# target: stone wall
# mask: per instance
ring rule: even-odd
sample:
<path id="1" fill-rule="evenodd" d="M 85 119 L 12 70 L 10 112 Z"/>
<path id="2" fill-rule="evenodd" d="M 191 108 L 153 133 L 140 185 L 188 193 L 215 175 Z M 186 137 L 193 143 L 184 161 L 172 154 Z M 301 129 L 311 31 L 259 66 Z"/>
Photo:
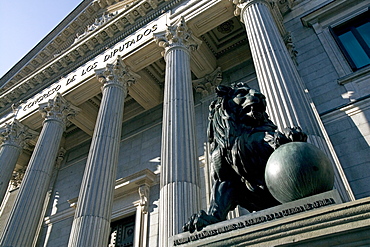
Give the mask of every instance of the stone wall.
<path id="1" fill-rule="evenodd" d="M 295 9 L 285 17 L 284 24 L 288 32 L 291 33 L 293 43 L 297 52 L 297 64 L 299 72 L 306 86 L 324 125 L 351 186 L 356 198 L 362 198 L 370 195 L 370 189 L 367 184 L 370 178 L 369 168 L 370 158 L 368 154 L 370 151 L 370 130 L 369 126 L 370 112 L 369 90 L 362 87 L 360 83 L 352 82 L 345 84 L 338 83 L 344 80 L 339 76 L 335 66 L 329 56 L 327 49 L 322 43 L 312 27 L 303 26 L 302 18 L 314 10 L 320 8 L 324 1 L 304 1 L 293 8 Z M 335 46 L 334 38 L 332 41 Z M 337 13 L 339 17 L 342 14 Z"/>

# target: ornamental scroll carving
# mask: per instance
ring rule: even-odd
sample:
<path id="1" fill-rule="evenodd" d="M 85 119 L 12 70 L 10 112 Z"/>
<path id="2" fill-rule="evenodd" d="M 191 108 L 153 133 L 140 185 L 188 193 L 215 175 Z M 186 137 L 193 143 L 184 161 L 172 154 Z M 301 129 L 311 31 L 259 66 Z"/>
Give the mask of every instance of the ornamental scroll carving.
<path id="1" fill-rule="evenodd" d="M 125 95 L 123 96 L 126 97 L 127 95 L 128 87 L 135 83 L 137 79 L 141 78 L 140 75 L 139 75 L 132 71 L 130 67 L 125 64 L 122 59 L 121 56 L 118 56 L 116 61 L 112 64 L 107 64 L 105 68 L 95 70 L 96 75 L 99 81 L 99 82 L 103 84 L 103 87 L 111 85 L 122 86 L 124 90 Z"/>
<path id="2" fill-rule="evenodd" d="M 11 180 L 10 180 L 12 188 L 10 189 L 14 189 L 19 187 L 20 186 L 26 171 L 27 167 L 28 166 L 23 167 L 23 168 L 13 171 Z"/>
<path id="3" fill-rule="evenodd" d="M 80 109 L 73 105 L 65 99 L 64 98 L 60 93 L 57 93 L 56 97 L 54 99 L 50 99 L 47 103 L 40 104 L 39 110 L 41 113 L 43 118 L 47 120 L 52 119 L 54 120 L 63 122 L 65 126 L 69 125 L 70 124 L 69 120 L 73 118 L 80 110 Z"/>
<path id="4" fill-rule="evenodd" d="M 74 42 L 76 42 L 80 40 L 84 37 L 88 35 L 89 33 L 93 32 L 105 24 L 115 16 L 119 13 L 117 11 L 113 13 L 112 13 L 105 12 L 99 17 L 95 19 L 95 22 L 90 25 L 87 26 L 84 32 L 80 34 L 78 33 L 76 34 L 76 38 Z"/>
<path id="5" fill-rule="evenodd" d="M 218 67 L 215 71 L 210 74 L 207 75 L 200 79 L 194 80 L 192 81 L 193 85 L 193 89 L 194 88 L 196 92 L 201 93 L 203 97 L 205 97 L 214 93 L 217 86 L 219 86 L 222 80 L 222 72 L 220 67 Z"/>
<path id="6" fill-rule="evenodd" d="M 17 120 L 15 119 L 13 122 L 5 124 L 4 128 L 0 128 L 0 143 L 12 145 L 17 146 L 21 148 L 26 148 L 28 144 L 28 141 L 35 138 L 38 134 L 38 133 L 30 129 L 26 126 L 22 124 Z"/>
<path id="7" fill-rule="evenodd" d="M 155 39 L 157 44 L 161 47 L 165 48 L 169 48 L 177 46 L 183 46 L 191 51 L 196 50 L 202 41 L 194 36 L 191 31 L 186 24 L 184 17 L 182 17 L 172 25 L 167 27 L 165 31 L 154 34 Z M 164 52 L 162 52 L 162 56 L 164 56 Z"/>

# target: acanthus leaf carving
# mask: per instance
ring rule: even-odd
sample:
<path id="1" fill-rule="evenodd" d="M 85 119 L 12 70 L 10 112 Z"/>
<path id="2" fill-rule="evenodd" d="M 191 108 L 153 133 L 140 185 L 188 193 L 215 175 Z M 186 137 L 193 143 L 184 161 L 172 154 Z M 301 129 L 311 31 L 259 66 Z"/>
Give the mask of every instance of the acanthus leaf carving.
<path id="1" fill-rule="evenodd" d="M 154 34 L 156 42 L 159 46 L 164 48 L 168 48 L 176 46 L 181 46 L 185 47 L 190 50 L 194 50 L 198 48 L 202 41 L 194 36 L 191 31 L 186 24 L 184 17 L 183 16 L 171 26 L 167 26 L 167 30 Z"/>
<path id="2" fill-rule="evenodd" d="M 18 188 L 20 185 L 22 181 L 26 171 L 27 167 L 28 166 L 25 166 L 20 169 L 13 171 L 12 176 L 10 181 L 12 186 L 12 189 Z"/>
<path id="3" fill-rule="evenodd" d="M 212 72 L 212 73 L 207 75 L 200 79 L 194 80 L 192 81 L 193 85 L 193 89 L 194 88 L 196 92 L 201 93 L 203 97 L 210 95 L 215 92 L 216 87 L 221 84 L 222 78 L 222 72 L 220 67 L 217 68 L 217 69 Z"/>
<path id="4" fill-rule="evenodd" d="M 95 70 L 96 75 L 99 81 L 99 82 L 103 84 L 103 87 L 109 85 L 115 85 L 122 86 L 124 90 L 126 98 L 127 94 L 128 87 L 135 83 L 137 79 L 142 78 L 138 74 L 132 71 L 130 67 L 125 64 L 122 59 L 121 56 L 118 56 L 116 61 L 112 64 L 107 64 L 105 68 Z"/>
<path id="5" fill-rule="evenodd" d="M 89 33 L 93 32 L 108 22 L 115 16 L 116 16 L 118 12 L 116 11 L 117 12 L 110 13 L 106 12 L 101 15 L 100 17 L 96 18 L 94 23 L 90 25 L 87 26 L 82 34 L 77 33 L 76 36 L 74 43 L 75 43 L 80 40 L 84 37 L 88 35 Z"/>
<path id="6" fill-rule="evenodd" d="M 37 132 L 30 129 L 26 126 L 20 123 L 18 120 L 14 119 L 11 123 L 7 123 L 3 128 L 0 128 L 0 141 L 4 144 L 12 145 L 16 146 L 20 148 L 24 148 L 28 146 L 28 141 L 35 138 L 38 134 Z"/>
<path id="7" fill-rule="evenodd" d="M 73 105 L 69 102 L 59 93 L 57 93 L 57 94 L 54 98 L 49 100 L 48 102 L 40 104 L 39 109 L 42 115 L 42 117 L 46 119 L 46 120 L 51 119 L 63 122 L 66 127 L 69 123 L 70 125 L 69 120 L 73 118 L 80 110 L 79 108 Z"/>

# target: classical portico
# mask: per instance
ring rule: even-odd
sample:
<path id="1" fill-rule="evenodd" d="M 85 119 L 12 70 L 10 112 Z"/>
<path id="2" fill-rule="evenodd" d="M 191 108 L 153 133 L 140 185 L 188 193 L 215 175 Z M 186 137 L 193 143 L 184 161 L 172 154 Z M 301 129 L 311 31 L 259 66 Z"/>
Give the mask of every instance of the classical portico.
<path id="1" fill-rule="evenodd" d="M 165 49 L 163 54 L 166 62 L 162 130 L 161 171 L 160 194 L 161 198 L 160 207 L 160 231 L 159 246 L 167 246 L 169 237 L 180 232 L 182 226 L 188 217 L 199 210 L 199 194 L 198 157 L 196 147 L 194 104 L 191 78 L 190 61 L 190 52 L 196 49 L 201 42 L 197 38 L 192 35 L 185 22 L 185 18 L 181 18 L 174 25 L 170 26 L 162 33 L 155 35 L 158 45 Z"/>
<path id="2" fill-rule="evenodd" d="M 282 32 L 286 32 L 284 28 L 279 29 L 273 14 L 273 8 L 276 7 L 274 1 L 266 0 L 238 0 L 236 4 L 235 14 L 240 15 L 241 20 L 245 25 L 258 82 L 261 92 L 271 97 L 267 97 L 268 112 L 270 117 L 280 130 L 286 127 L 299 126 L 309 135 L 309 141 L 325 151 L 335 164 L 335 168 L 336 180 L 335 184 L 336 188 L 343 192 L 345 200 L 353 200 L 354 198 L 344 174 L 343 170 L 338 162 L 336 154 L 332 150 L 330 142 L 326 137 L 326 133 L 319 118 L 306 89 L 289 52 L 282 38 Z"/>
<path id="3" fill-rule="evenodd" d="M 15 168 L 18 159 L 21 153 L 22 149 L 27 145 L 27 141 L 34 138 L 37 133 L 31 130 L 27 127 L 21 124 L 18 120 L 14 120 L 12 123 L 6 124 L 5 128 L 0 129 L 0 134 L 2 138 L 2 143 L 0 147 L 0 171 L 1 169 L 0 178 L 0 205 L 3 200 L 5 194 L 8 188 L 8 185 L 12 175 L 12 173 Z"/>
<path id="4" fill-rule="evenodd" d="M 35 239 L 44 207 L 45 200 L 56 161 L 62 137 L 69 119 L 76 115 L 79 109 L 72 105 L 58 93 L 55 98 L 50 100 L 46 103 L 41 104 L 39 109 L 44 119 L 43 127 L 32 155 L 30 160 L 9 219 L 2 234 L 0 242 L 0 246 L 17 246 L 21 247 L 32 246 Z"/>
<path id="5" fill-rule="evenodd" d="M 242 81 L 253 87 L 258 88 L 267 96 L 268 114 L 281 130 L 285 127 L 299 125 L 310 135 L 310 141 L 323 149 L 333 151 L 307 87 L 294 61 L 294 46 L 286 41 L 289 33 L 285 30 L 284 18 L 303 1 L 247 0 L 194 0 L 190 1 L 172 0 L 93 0 L 85 1 L 28 56 L 5 77 L 0 89 L 0 130 L 2 138 L 0 149 L 0 201 L 4 197 L 4 207 L 0 209 L 0 224 L 5 206 L 13 208 L 1 239 L 1 246 L 30 246 L 37 241 L 37 247 L 58 244 L 65 246 L 105 246 L 114 247 L 119 238 L 119 228 L 128 235 L 125 244 L 136 247 L 147 246 L 166 247 L 171 236 L 182 232 L 181 228 L 191 215 L 207 207 L 212 177 L 207 154 L 203 149 L 207 140 L 208 103 L 215 97 L 214 90 L 219 83 L 226 85 Z M 20 189 L 7 190 L 11 174 L 15 166 L 20 167 L 19 157 L 22 149 L 29 138 L 34 138 L 35 133 L 40 133 L 31 158 L 27 157 L 28 167 Z M 354 198 L 337 157 L 332 154 L 337 167 L 336 186 L 345 201 Z M 61 142 L 66 154 L 55 179 L 52 175 Z M 17 115 L 11 111 L 12 104 L 19 106 Z M 14 204 L 12 198 L 18 191 L 18 196 Z"/>
<path id="6" fill-rule="evenodd" d="M 95 71 L 99 81 L 102 85 L 102 100 L 98 115 L 83 179 L 78 200 L 77 209 L 75 215 L 69 242 L 68 246 L 104 246 L 109 236 L 113 201 L 113 197 L 118 159 L 118 155 L 121 133 L 124 102 L 127 95 L 128 88 L 139 76 L 130 70 L 123 62 L 119 56 L 114 64 L 107 64 L 106 68 L 99 69 Z"/>

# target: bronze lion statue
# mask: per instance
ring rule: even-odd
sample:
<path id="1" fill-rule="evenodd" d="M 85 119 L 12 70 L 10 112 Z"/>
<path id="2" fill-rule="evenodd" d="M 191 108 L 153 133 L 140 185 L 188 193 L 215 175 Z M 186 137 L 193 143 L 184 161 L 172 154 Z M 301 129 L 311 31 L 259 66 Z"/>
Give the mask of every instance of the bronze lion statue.
<path id="1" fill-rule="evenodd" d="M 281 133 L 269 118 L 266 112 L 266 103 L 265 96 L 256 90 L 250 88 L 244 83 L 239 83 L 231 86 L 218 86 L 216 90 L 218 98 L 210 104 L 208 135 L 208 141 L 210 145 L 210 151 L 212 174 L 214 181 L 210 206 L 207 212 L 202 210 L 198 213 L 193 215 L 183 227 L 183 230 L 193 232 L 211 224 L 225 220 L 229 211 L 234 209 L 238 204 L 250 212 L 262 210 L 280 204 L 268 191 L 264 177 L 267 160 L 275 149 L 281 145 L 293 141 L 307 141 L 307 135 L 303 133 L 299 127 L 285 128 Z"/>

